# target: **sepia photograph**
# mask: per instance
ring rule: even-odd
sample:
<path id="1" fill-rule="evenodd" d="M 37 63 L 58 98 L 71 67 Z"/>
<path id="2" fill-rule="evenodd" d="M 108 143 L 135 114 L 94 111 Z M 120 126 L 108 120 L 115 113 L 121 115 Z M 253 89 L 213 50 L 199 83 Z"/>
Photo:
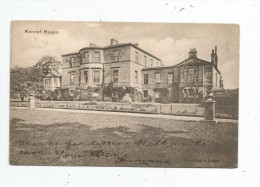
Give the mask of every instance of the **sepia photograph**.
<path id="1" fill-rule="evenodd" d="M 28 166 L 86 166 L 109 167 L 148 167 L 171 168 L 238 168 L 239 82 L 240 28 L 238 24 L 190 23 L 101 22 L 50 21 L 11 21 L 10 68 L 10 132 L 9 161 L 11 165 Z"/>

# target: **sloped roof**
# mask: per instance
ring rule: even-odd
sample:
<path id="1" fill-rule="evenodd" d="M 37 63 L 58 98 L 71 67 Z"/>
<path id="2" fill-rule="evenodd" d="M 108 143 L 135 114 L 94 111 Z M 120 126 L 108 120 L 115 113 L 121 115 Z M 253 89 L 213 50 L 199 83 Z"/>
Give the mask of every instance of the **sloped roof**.
<path id="1" fill-rule="evenodd" d="M 52 76 L 57 77 L 61 77 L 61 74 L 59 74 L 56 72 L 50 72 L 44 77 L 54 77 Z"/>
<path id="2" fill-rule="evenodd" d="M 176 65 L 174 66 L 177 67 L 187 66 L 202 65 L 211 65 L 215 68 L 217 72 L 221 74 L 217 67 L 211 62 L 197 58 L 191 57 L 193 58 L 189 58 L 183 61 Z"/>

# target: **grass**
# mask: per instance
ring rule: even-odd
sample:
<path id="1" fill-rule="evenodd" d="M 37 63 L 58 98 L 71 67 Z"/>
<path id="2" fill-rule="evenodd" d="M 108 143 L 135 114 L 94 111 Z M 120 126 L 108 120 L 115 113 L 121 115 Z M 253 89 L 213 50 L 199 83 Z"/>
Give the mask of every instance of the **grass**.
<path id="1" fill-rule="evenodd" d="M 238 124 L 234 123 L 221 123 L 182 121 L 167 119 L 152 118 L 99 114 L 92 114 L 61 112 L 48 110 L 33 110 L 35 111 L 17 109 L 11 108 L 10 131 L 10 163 L 14 165 L 42 165 L 77 166 L 132 166 L 155 167 L 226 167 L 230 168 L 237 167 L 237 140 Z"/>

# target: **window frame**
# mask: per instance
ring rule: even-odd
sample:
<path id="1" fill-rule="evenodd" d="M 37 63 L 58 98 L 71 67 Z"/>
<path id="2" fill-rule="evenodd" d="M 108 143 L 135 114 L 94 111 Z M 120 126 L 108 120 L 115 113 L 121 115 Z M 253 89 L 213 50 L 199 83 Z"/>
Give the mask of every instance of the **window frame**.
<path id="1" fill-rule="evenodd" d="M 135 51 L 135 62 L 139 63 L 138 62 L 138 51 Z"/>
<path id="2" fill-rule="evenodd" d="M 160 80 L 161 77 L 160 75 L 162 74 L 159 73 L 155 73 L 155 83 L 157 84 L 161 82 L 161 78 Z M 157 77 L 158 74 L 159 77 Z"/>
<path id="3" fill-rule="evenodd" d="M 144 98 L 148 98 L 149 97 L 148 90 L 143 90 L 143 96 Z"/>
<path id="4" fill-rule="evenodd" d="M 114 61 L 117 62 L 119 61 L 119 51 L 117 50 L 115 51 L 114 52 Z"/>
<path id="5" fill-rule="evenodd" d="M 117 69 L 115 70 L 113 70 L 112 77 L 112 82 L 114 83 L 118 83 L 119 81 L 119 70 Z M 115 75 L 116 75 L 116 76 L 115 77 Z M 116 80 L 116 81 L 115 82 L 115 80 Z"/>
<path id="6" fill-rule="evenodd" d="M 89 81 L 89 76 L 88 78 L 89 74 L 89 70 L 85 70 L 83 74 L 84 78 L 84 83 L 88 83 Z M 86 77 L 86 75 L 87 75 L 87 76 Z M 87 79 L 86 80 L 86 78 L 87 78 Z"/>
<path id="7" fill-rule="evenodd" d="M 100 63 L 101 62 L 100 59 L 101 56 L 100 51 L 94 51 L 93 58 L 93 62 L 96 63 Z M 97 56 L 94 55 L 98 54 L 98 59 Z M 99 60 L 96 60 L 97 59 Z"/>
<path id="8" fill-rule="evenodd" d="M 135 84 L 138 84 L 138 71 L 135 71 L 135 78 L 134 76 L 135 79 L 134 80 Z"/>
<path id="9" fill-rule="evenodd" d="M 93 83 L 100 83 L 100 70 L 93 70 Z M 98 73 L 98 75 L 99 76 L 95 77 L 95 73 Z M 98 79 L 98 81 L 95 81 L 95 78 L 99 78 Z"/>
<path id="10" fill-rule="evenodd" d="M 167 76 L 167 84 L 172 84 L 173 82 L 173 73 L 168 73 Z M 171 75 L 171 79 L 169 79 L 169 75 Z M 170 81 L 169 82 L 169 80 L 170 80 Z"/>
<path id="11" fill-rule="evenodd" d="M 144 77 L 143 81 L 144 79 L 144 83 L 146 86 L 149 82 L 148 74 L 142 74 L 144 75 L 143 79 Z"/>
<path id="12" fill-rule="evenodd" d="M 71 85 L 75 84 L 75 72 L 71 72 L 69 73 L 70 75 L 70 83 Z M 72 75 L 73 77 L 73 82 L 72 79 Z"/>

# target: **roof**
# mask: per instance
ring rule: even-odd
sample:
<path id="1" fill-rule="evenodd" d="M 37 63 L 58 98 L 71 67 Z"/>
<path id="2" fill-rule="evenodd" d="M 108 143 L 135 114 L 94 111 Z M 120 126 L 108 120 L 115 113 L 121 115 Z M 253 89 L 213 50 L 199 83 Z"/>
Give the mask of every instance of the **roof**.
<path id="1" fill-rule="evenodd" d="M 80 53 L 78 52 L 73 52 L 75 53 L 70 53 L 61 55 L 62 57 L 74 55 L 78 55 Z"/>
<path id="2" fill-rule="evenodd" d="M 98 50 L 101 50 L 113 48 L 125 46 L 129 46 L 128 45 L 137 49 L 140 51 L 141 51 L 146 54 L 160 61 L 162 60 L 160 59 L 159 58 L 144 50 L 140 48 L 134 44 L 130 43 L 121 43 L 114 45 L 110 46 L 100 47 L 96 46 L 92 47 L 85 47 L 80 49 L 79 52 L 65 54 L 61 56 L 63 57 L 72 55 L 76 55 L 78 54 L 83 50 L 89 49 L 96 50 L 94 49 Z"/>
<path id="3" fill-rule="evenodd" d="M 143 68 L 142 71 L 154 70 L 161 69 L 171 69 L 175 67 L 176 66 L 161 66 L 159 67 L 151 67 Z"/>
<path id="4" fill-rule="evenodd" d="M 215 68 L 217 72 L 221 74 L 217 67 L 211 62 L 197 58 L 191 57 L 193 58 L 189 58 L 181 62 L 174 66 L 176 67 L 187 66 L 202 65 L 211 65 Z"/>
<path id="5" fill-rule="evenodd" d="M 54 77 L 52 76 L 57 77 L 61 77 L 61 74 L 59 74 L 56 72 L 50 72 L 44 77 Z"/>

